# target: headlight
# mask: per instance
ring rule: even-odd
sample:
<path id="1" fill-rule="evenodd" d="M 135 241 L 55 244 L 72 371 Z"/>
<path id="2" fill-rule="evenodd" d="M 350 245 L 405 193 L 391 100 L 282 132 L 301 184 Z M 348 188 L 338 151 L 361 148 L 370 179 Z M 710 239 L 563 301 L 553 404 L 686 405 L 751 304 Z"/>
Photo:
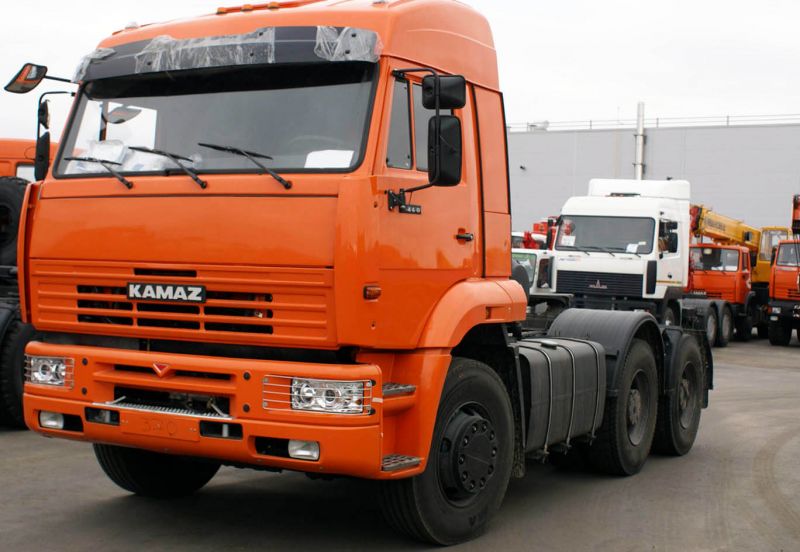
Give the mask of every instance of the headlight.
<path id="1" fill-rule="evenodd" d="M 293 378 L 291 386 L 291 401 L 292 409 L 310 411 L 343 414 L 360 414 L 364 412 L 365 406 L 365 388 L 370 389 L 369 382 L 359 381 L 342 381 Z"/>
<path id="2" fill-rule="evenodd" d="M 66 387 L 71 388 L 73 384 L 74 359 L 63 357 L 47 357 L 26 355 L 26 380 L 32 384 Z"/>
<path id="3" fill-rule="evenodd" d="M 771 312 L 775 314 L 781 314 L 781 307 L 775 306 L 777 307 L 772 307 Z"/>

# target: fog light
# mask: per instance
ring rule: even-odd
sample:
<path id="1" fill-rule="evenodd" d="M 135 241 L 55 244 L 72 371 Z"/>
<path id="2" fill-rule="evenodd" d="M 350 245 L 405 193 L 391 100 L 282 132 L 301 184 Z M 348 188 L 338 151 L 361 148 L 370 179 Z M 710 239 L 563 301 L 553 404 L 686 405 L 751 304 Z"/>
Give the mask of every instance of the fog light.
<path id="1" fill-rule="evenodd" d="M 369 400 L 371 392 L 370 382 L 360 381 L 344 381 L 305 379 L 293 378 L 291 388 L 291 403 L 293 409 L 311 411 L 344 414 L 362 414 L 369 406 Z"/>
<path id="2" fill-rule="evenodd" d="M 26 380 L 30 383 L 38 385 L 44 385 L 65 387 L 72 388 L 73 382 L 74 359 L 63 357 L 51 357 L 26 355 Z"/>
<path id="3" fill-rule="evenodd" d="M 41 427 L 51 429 L 56 429 L 60 430 L 64 428 L 64 417 L 62 414 L 48 411 L 39 411 L 39 423 Z"/>
<path id="4" fill-rule="evenodd" d="M 319 443 L 315 441 L 289 440 L 288 445 L 288 453 L 291 458 L 315 461 L 319 459 L 320 453 Z"/>

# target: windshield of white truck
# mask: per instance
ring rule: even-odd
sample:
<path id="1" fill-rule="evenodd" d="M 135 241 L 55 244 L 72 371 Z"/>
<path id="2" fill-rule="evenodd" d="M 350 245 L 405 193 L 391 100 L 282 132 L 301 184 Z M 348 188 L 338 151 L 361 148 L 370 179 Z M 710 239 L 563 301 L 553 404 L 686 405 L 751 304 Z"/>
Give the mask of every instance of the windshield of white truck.
<path id="1" fill-rule="evenodd" d="M 572 250 L 640 254 L 648 254 L 652 252 L 655 231 L 655 220 L 651 218 L 633 217 L 612 217 L 563 215 L 556 240 L 556 250 Z"/>
<path id="2" fill-rule="evenodd" d="M 738 270 L 739 264 L 739 250 L 729 249 L 693 247 L 690 254 L 690 262 L 693 269 L 700 271 L 717 271 L 734 272 Z"/>
<path id="3" fill-rule="evenodd" d="M 796 244 L 785 244 L 779 247 L 776 263 L 780 266 L 791 266 L 795 267 L 799 266 L 798 261 L 800 254 L 800 247 Z"/>
<path id="4" fill-rule="evenodd" d="M 184 173 L 169 156 L 153 154 L 146 149 L 168 152 L 195 173 L 264 173 L 262 169 L 245 156 L 204 147 L 199 144 L 222 144 L 238 150 L 260 152 L 259 163 L 271 171 L 312 172 L 350 172 L 360 164 L 366 142 L 377 65 L 365 62 L 348 62 L 334 64 L 296 65 L 222 68 L 128 76 L 89 82 L 82 90 L 55 173 L 57 177 L 107 176 L 109 172 L 97 163 L 66 158 L 94 158 L 113 164 L 120 174 L 147 174 Z"/>

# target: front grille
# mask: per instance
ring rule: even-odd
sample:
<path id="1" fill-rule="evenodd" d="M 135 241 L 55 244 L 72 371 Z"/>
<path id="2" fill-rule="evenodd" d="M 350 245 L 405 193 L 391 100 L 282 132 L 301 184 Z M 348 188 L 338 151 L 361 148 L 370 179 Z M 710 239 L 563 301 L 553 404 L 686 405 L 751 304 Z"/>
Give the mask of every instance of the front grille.
<path id="1" fill-rule="evenodd" d="M 620 297 L 641 297 L 643 293 L 643 276 L 638 274 L 626 274 L 595 272 L 587 272 L 559 270 L 557 274 L 557 293 L 569 293 L 577 295 L 598 295 Z"/>
<path id="2" fill-rule="evenodd" d="M 37 325 L 46 330 L 100 333 L 170 339 L 197 340 L 200 333 L 208 340 L 226 343 L 329 345 L 335 344 L 333 322 L 333 273 L 332 269 L 242 268 L 197 267 L 193 269 L 125 266 L 120 263 L 109 264 L 91 263 L 66 265 L 52 261 L 33 261 L 32 266 L 32 308 Z M 202 303 L 169 302 L 127 298 L 128 282 L 163 284 L 200 285 L 206 287 L 206 301 Z"/>

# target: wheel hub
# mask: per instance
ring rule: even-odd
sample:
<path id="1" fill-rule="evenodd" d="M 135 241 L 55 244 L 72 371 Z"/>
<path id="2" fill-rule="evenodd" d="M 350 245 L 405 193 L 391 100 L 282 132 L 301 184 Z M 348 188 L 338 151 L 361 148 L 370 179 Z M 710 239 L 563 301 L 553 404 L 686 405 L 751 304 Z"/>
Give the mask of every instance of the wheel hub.
<path id="1" fill-rule="evenodd" d="M 476 412 L 461 410 L 453 417 L 447 426 L 441 447 L 439 472 L 447 495 L 452 499 L 463 500 L 479 493 L 484 489 L 494 473 L 497 454 L 497 438 L 492 422 Z"/>
<path id="2" fill-rule="evenodd" d="M 642 408 L 642 399 L 641 392 L 637 389 L 631 389 L 629 393 L 628 408 L 628 421 L 630 426 L 636 426 L 641 418 Z"/>

